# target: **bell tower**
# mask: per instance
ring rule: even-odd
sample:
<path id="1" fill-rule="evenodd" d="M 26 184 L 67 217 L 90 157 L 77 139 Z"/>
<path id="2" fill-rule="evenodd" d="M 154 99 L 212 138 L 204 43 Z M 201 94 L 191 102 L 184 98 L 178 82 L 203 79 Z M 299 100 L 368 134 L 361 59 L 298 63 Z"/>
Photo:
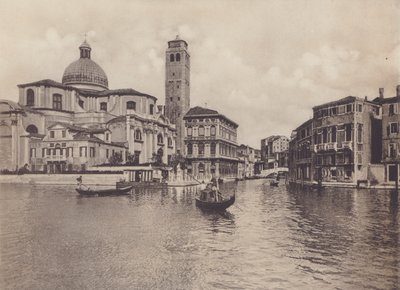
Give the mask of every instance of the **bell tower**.
<path id="1" fill-rule="evenodd" d="M 168 47 L 166 51 L 166 67 L 165 90 L 165 114 L 172 123 L 176 125 L 177 134 L 176 143 L 176 150 L 182 154 L 184 154 L 184 128 L 185 128 L 183 120 L 184 115 L 186 114 L 190 107 L 190 56 L 188 52 L 188 43 L 176 36 L 176 39 L 168 42 Z"/>

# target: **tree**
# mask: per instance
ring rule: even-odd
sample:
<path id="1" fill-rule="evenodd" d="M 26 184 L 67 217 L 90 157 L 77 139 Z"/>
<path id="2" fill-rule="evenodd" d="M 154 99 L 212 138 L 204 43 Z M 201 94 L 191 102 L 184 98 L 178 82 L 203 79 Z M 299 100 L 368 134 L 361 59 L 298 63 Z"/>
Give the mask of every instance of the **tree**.
<path id="1" fill-rule="evenodd" d="M 116 152 L 114 152 L 109 159 L 110 166 L 111 165 L 117 165 L 121 164 L 123 160 L 122 155 L 122 153 Z"/>

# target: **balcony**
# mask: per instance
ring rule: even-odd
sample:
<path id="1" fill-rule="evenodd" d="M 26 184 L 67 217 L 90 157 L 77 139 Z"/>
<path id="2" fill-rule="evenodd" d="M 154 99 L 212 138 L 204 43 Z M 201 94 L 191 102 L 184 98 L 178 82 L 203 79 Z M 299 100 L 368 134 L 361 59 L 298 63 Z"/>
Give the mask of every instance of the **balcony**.
<path id="1" fill-rule="evenodd" d="M 67 159 L 68 158 L 64 155 L 49 155 L 44 158 L 48 161 L 66 161 Z"/>
<path id="2" fill-rule="evenodd" d="M 326 143 L 325 146 L 325 150 L 332 150 L 337 151 L 337 142 L 329 142 L 331 143 Z"/>
<path id="3" fill-rule="evenodd" d="M 325 144 L 315 144 L 314 147 L 314 152 L 318 152 L 325 151 Z"/>
<path id="4" fill-rule="evenodd" d="M 344 149 L 348 149 L 353 150 L 353 142 L 351 141 L 343 141 L 342 144 L 342 148 Z"/>

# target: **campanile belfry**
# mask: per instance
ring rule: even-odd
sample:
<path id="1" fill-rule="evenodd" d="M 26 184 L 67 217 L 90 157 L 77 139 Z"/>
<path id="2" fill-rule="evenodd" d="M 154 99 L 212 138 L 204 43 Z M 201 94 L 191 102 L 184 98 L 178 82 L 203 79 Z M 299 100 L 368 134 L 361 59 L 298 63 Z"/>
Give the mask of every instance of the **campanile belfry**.
<path id="1" fill-rule="evenodd" d="M 183 118 L 190 108 L 190 56 L 188 52 L 188 46 L 187 42 L 181 39 L 177 35 L 176 39 L 168 42 L 168 47 L 166 51 L 166 67 L 165 90 L 165 114 L 172 123 L 176 125 L 177 132 L 176 145 L 176 150 L 182 154 L 184 154 L 184 125 Z"/>

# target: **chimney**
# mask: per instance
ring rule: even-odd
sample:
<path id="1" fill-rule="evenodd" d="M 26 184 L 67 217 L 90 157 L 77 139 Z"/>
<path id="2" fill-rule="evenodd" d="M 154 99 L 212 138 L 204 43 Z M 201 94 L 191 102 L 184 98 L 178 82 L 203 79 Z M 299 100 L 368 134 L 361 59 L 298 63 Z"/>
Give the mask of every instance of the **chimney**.
<path id="1" fill-rule="evenodd" d="M 384 88 L 379 88 L 379 98 L 382 99 L 384 98 Z"/>
<path id="2" fill-rule="evenodd" d="M 367 101 L 368 101 L 368 97 L 366 95 L 364 100 Z"/>
<path id="3" fill-rule="evenodd" d="M 396 90 L 396 96 L 399 97 L 400 97 L 400 85 L 397 85 Z"/>

